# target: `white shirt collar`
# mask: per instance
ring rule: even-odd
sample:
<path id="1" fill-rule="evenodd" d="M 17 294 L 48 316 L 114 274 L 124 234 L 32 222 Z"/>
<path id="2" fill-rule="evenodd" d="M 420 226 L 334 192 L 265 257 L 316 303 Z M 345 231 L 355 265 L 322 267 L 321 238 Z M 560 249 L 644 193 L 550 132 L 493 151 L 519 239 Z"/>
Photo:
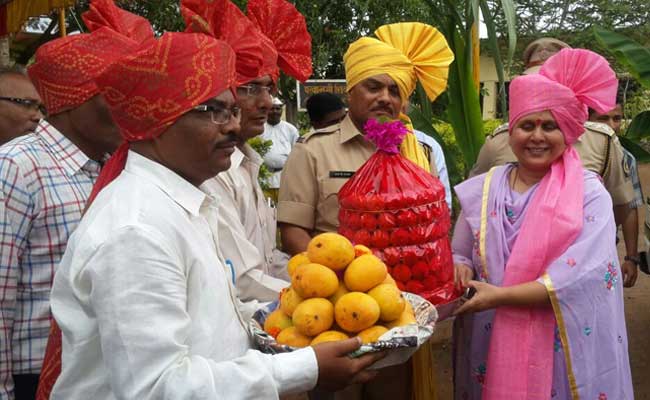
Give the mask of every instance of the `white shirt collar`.
<path id="1" fill-rule="evenodd" d="M 246 157 L 253 163 L 260 166 L 263 162 L 262 158 L 250 145 L 246 143 L 243 147 L 243 152 L 239 147 L 235 147 L 235 151 L 231 156 L 231 165 L 230 169 L 235 169 L 240 167 Z"/>
<path id="2" fill-rule="evenodd" d="M 126 171 L 140 177 L 144 178 L 158 187 L 171 198 L 171 199 L 193 215 L 198 216 L 200 208 L 205 201 L 211 199 L 201 190 L 171 170 L 166 167 L 135 152 L 130 150 L 128 156 L 125 168 Z"/>

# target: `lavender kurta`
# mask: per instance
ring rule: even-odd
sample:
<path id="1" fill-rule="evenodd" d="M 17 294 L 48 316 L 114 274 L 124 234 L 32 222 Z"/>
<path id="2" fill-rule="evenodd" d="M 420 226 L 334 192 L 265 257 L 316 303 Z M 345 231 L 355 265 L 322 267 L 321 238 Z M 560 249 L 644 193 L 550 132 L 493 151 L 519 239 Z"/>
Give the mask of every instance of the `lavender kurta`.
<path id="1" fill-rule="evenodd" d="M 625 400 L 633 399 L 624 311 L 622 278 L 615 243 L 615 229 L 611 199 L 595 173 L 584 171 L 584 226 L 576 241 L 556 260 L 547 268 L 546 273 L 537 280 L 547 287 L 557 322 L 553 349 L 554 355 L 553 384 L 549 399 Z M 521 194 L 513 191 L 507 181 L 512 165 L 495 168 L 491 179 L 486 212 L 485 259 L 487 264 L 484 269 L 480 254 L 481 209 L 484 184 L 487 174 L 480 175 L 455 187 L 463 211 L 455 227 L 452 245 L 455 264 L 465 264 L 473 269 L 476 279 L 500 286 L 504 275 L 504 269 L 522 224 L 524 216 L 533 197 L 538 185 Z M 495 310 L 488 311 L 457 317 L 455 324 L 455 398 L 459 400 L 479 400 L 487 369 L 487 355 Z"/>

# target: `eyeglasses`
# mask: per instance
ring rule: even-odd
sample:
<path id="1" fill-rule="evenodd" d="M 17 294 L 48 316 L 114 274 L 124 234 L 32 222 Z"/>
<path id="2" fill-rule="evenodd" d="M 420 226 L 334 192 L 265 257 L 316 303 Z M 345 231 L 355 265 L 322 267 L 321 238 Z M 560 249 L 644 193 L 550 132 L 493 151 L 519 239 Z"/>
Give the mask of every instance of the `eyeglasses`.
<path id="1" fill-rule="evenodd" d="M 35 111 L 39 111 L 43 116 L 47 116 L 47 111 L 44 105 L 40 101 L 36 100 L 19 98 L 7 97 L 1 97 L 0 95 L 0 100 L 8 101 L 21 106 Z"/>
<path id="2" fill-rule="evenodd" d="M 233 119 L 239 122 L 241 115 L 241 111 L 239 107 L 235 106 L 230 109 L 209 105 L 202 104 L 194 107 L 193 110 L 195 111 L 204 113 L 209 112 L 211 113 L 211 120 L 214 124 L 221 125 L 225 124 L 229 122 Z"/>
<path id="3" fill-rule="evenodd" d="M 238 96 L 243 97 L 258 97 L 264 94 L 270 96 L 274 91 L 274 86 L 269 86 L 257 84 L 248 84 L 246 85 L 242 85 L 237 88 L 237 92 Z"/>

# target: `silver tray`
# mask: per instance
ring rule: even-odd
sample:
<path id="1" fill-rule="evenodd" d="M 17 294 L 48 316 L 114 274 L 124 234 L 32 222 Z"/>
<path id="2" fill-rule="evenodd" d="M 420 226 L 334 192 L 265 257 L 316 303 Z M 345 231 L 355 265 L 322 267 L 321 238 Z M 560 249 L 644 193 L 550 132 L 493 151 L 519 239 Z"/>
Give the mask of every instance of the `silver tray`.
<path id="1" fill-rule="evenodd" d="M 435 307 L 425 299 L 412 293 L 403 292 L 404 298 L 410 303 L 413 308 L 417 323 L 391 329 L 380 337 L 378 342 L 363 345 L 349 356 L 358 357 L 367 353 L 388 350 L 387 356 L 373 365 L 371 369 L 378 369 L 404 363 L 416 352 L 418 348 L 430 338 L 434 331 L 436 322 L 438 318 L 438 313 Z M 271 335 L 264 331 L 262 327 L 268 315 L 277 309 L 279 303 L 275 301 L 256 311 L 249 323 L 256 347 L 261 351 L 268 354 L 275 354 L 293 351 L 298 348 L 280 344 Z"/>

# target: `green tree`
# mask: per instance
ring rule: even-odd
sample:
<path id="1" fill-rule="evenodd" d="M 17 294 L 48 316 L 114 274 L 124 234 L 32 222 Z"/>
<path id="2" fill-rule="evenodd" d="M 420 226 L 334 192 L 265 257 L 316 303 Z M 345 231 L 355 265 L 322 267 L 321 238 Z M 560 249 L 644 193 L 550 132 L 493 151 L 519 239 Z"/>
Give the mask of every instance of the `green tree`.
<path id="1" fill-rule="evenodd" d="M 650 44 L 650 1 L 630 0 L 518 0 L 516 4 L 517 24 L 517 34 L 520 39 L 515 58 L 515 68 L 513 72 L 518 73 L 522 71 L 523 67 L 520 56 L 527 45 L 535 39 L 545 36 L 553 37 L 564 41 L 573 47 L 590 49 L 609 57 L 617 71 L 621 72 L 625 69 L 607 52 L 605 48 L 594 40 L 592 29 L 596 26 L 623 33 L 631 39 L 645 45 Z M 496 26 L 502 29 L 504 21 L 501 15 L 495 17 Z"/>
<path id="2" fill-rule="evenodd" d="M 637 79 L 639 83 L 647 89 L 650 89 L 650 47 L 645 47 L 631 38 L 621 34 L 597 27 L 594 30 L 594 34 L 599 43 L 624 66 L 629 73 Z M 620 137 L 621 142 L 635 157 L 638 161 L 645 162 L 650 162 L 650 153 L 639 144 L 643 141 L 647 141 L 650 136 L 650 110 L 645 109 L 633 116 L 633 118 L 624 135 Z"/>

